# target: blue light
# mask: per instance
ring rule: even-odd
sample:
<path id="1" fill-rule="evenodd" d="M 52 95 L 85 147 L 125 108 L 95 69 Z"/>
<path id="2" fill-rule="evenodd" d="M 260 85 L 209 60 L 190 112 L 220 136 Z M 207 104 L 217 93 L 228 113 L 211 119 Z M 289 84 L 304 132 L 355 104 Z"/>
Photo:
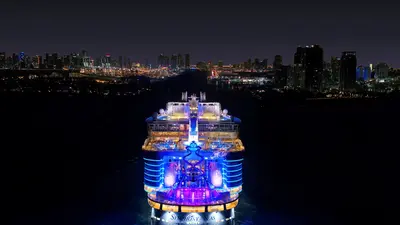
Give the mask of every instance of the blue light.
<path id="1" fill-rule="evenodd" d="M 224 166 L 229 167 L 233 167 L 240 166 L 243 164 L 241 163 L 237 164 L 231 165 L 226 164 L 223 164 Z"/>
<path id="2" fill-rule="evenodd" d="M 242 170 L 242 168 L 235 170 L 228 170 L 225 168 L 223 168 L 224 171 L 229 172 L 237 172 Z"/>
<path id="3" fill-rule="evenodd" d="M 162 165 L 162 163 L 158 164 L 152 164 L 144 162 L 145 165 L 148 166 L 158 167 Z"/>
<path id="4" fill-rule="evenodd" d="M 225 162 L 238 162 L 243 161 L 243 157 L 242 159 L 230 160 L 225 160 Z"/>
<path id="5" fill-rule="evenodd" d="M 157 170 L 145 168 L 145 170 L 147 170 L 153 172 L 159 172 L 163 169 L 159 169 Z"/>
<path id="6" fill-rule="evenodd" d="M 237 182 L 242 181 L 242 178 L 235 180 L 233 180 L 233 181 L 225 179 L 225 181 L 229 183 L 233 183 Z"/>
<path id="7" fill-rule="evenodd" d="M 143 158 L 143 159 L 148 161 L 159 162 L 164 161 L 162 159 L 158 160 L 151 159 Z"/>
<path id="8" fill-rule="evenodd" d="M 225 176 L 230 178 L 231 177 L 235 177 L 242 176 L 242 173 L 240 173 L 236 175 L 227 175 Z"/>
<path id="9" fill-rule="evenodd" d="M 364 80 L 368 80 L 369 76 L 369 68 L 367 67 L 364 68 L 364 72 L 363 76 Z"/>
<path id="10" fill-rule="evenodd" d="M 152 174 L 144 173 L 145 175 L 153 177 L 159 177 L 161 175 L 156 175 Z"/>
<path id="11" fill-rule="evenodd" d="M 157 180 L 155 180 L 149 179 L 145 177 L 144 179 L 150 182 L 159 182 L 163 179 L 161 178 L 160 178 Z"/>

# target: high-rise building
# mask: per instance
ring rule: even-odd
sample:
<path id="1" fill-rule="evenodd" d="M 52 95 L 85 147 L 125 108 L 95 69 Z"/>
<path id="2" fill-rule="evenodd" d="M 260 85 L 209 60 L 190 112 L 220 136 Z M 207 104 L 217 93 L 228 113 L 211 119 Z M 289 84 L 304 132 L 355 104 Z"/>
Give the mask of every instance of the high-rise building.
<path id="1" fill-rule="evenodd" d="M 340 72 L 341 65 L 340 62 L 340 57 L 331 57 L 331 78 L 333 82 L 337 84 L 339 82 Z"/>
<path id="2" fill-rule="evenodd" d="M 164 55 L 165 54 L 160 54 L 157 59 L 157 63 L 158 67 L 164 67 L 166 63 L 165 60 L 166 59 Z"/>
<path id="3" fill-rule="evenodd" d="M 64 55 L 63 58 L 63 65 L 67 67 L 70 67 L 72 63 L 71 60 L 71 56 L 69 55 Z"/>
<path id="4" fill-rule="evenodd" d="M 15 53 L 13 53 L 12 58 L 12 68 L 17 68 L 18 66 L 19 60 L 19 56 Z"/>
<path id="5" fill-rule="evenodd" d="M 291 66 L 291 71 L 288 78 L 288 85 L 295 88 L 304 88 L 305 71 L 304 67 L 300 64 L 293 64 L 292 68 Z"/>
<path id="6" fill-rule="evenodd" d="M 264 70 L 268 68 L 268 59 L 264 59 L 261 61 L 261 66 L 263 70 L 264 68 Z"/>
<path id="7" fill-rule="evenodd" d="M 305 52 L 306 54 L 305 48 L 299 46 L 296 51 L 294 55 L 294 64 L 300 65 L 304 65 L 305 63 L 304 64 L 305 58 Z"/>
<path id="8" fill-rule="evenodd" d="M 172 69 L 176 69 L 178 66 L 178 58 L 176 54 L 173 54 L 171 57 L 171 67 Z"/>
<path id="9" fill-rule="evenodd" d="M 49 60 L 49 54 L 47 53 L 45 53 L 44 62 L 45 67 L 48 68 L 49 64 L 49 63 L 50 58 Z"/>
<path id="10" fill-rule="evenodd" d="M 281 55 L 277 55 L 274 57 L 273 68 L 273 69 L 277 70 L 281 68 L 282 64 L 282 57 Z"/>
<path id="11" fill-rule="evenodd" d="M 12 56 L 8 56 L 6 59 L 6 68 L 13 68 L 13 60 Z"/>
<path id="12" fill-rule="evenodd" d="M 353 89 L 355 85 L 356 81 L 356 75 L 357 61 L 356 52 L 354 51 L 346 51 L 342 53 L 341 59 L 340 82 L 339 84 L 340 90 L 346 90 Z"/>
<path id="13" fill-rule="evenodd" d="M 305 68 L 305 86 L 307 90 L 313 91 L 320 90 L 321 87 L 323 68 L 324 61 L 323 56 L 323 49 L 318 45 L 312 45 L 310 46 L 306 46 Z"/>
<path id="14" fill-rule="evenodd" d="M 295 83 L 300 85 L 300 87 L 304 88 L 310 91 L 319 91 L 321 88 L 321 86 L 323 71 L 324 62 L 323 57 L 323 49 L 318 45 L 313 45 L 304 47 L 298 47 L 296 52 L 294 56 L 294 69 Z M 297 77 L 303 74 L 305 77 Z M 297 82 L 297 80 L 300 81 L 302 82 Z"/>
<path id="15" fill-rule="evenodd" d="M 52 69 L 54 69 L 56 66 L 58 57 L 58 53 L 54 53 L 49 56 L 46 52 L 47 64 L 47 68 Z"/>
<path id="16" fill-rule="evenodd" d="M 356 70 L 356 79 L 359 80 L 369 80 L 367 79 L 371 78 L 371 71 L 369 66 L 358 66 Z"/>
<path id="17" fill-rule="evenodd" d="M 26 55 L 25 54 L 24 65 L 25 63 L 25 68 L 32 69 L 30 68 L 34 68 L 32 66 L 32 58 L 30 56 Z"/>
<path id="18" fill-rule="evenodd" d="M 55 68 L 58 69 L 62 69 L 63 67 L 63 59 L 61 57 L 57 57 L 56 59 Z"/>
<path id="19" fill-rule="evenodd" d="M 110 54 L 106 54 L 104 59 L 105 59 L 104 63 L 104 67 L 106 68 L 110 68 L 111 66 L 111 55 Z"/>
<path id="20" fill-rule="evenodd" d="M 254 69 L 256 70 L 260 70 L 262 66 L 261 67 L 261 63 L 259 59 L 257 58 L 255 58 L 254 61 Z"/>
<path id="21" fill-rule="evenodd" d="M 124 56 L 124 61 L 123 66 L 124 68 L 128 68 L 127 65 L 127 61 L 128 61 L 126 56 Z"/>
<path id="22" fill-rule="evenodd" d="M 279 68 L 275 72 L 276 77 L 275 82 L 278 87 L 282 88 L 288 85 L 288 79 L 290 75 L 291 71 L 291 67 L 289 66 L 280 65 Z"/>
<path id="23" fill-rule="evenodd" d="M 128 56 L 127 62 L 128 60 L 127 65 L 130 70 L 131 69 L 133 65 L 132 64 L 131 60 Z"/>
<path id="24" fill-rule="evenodd" d="M 18 59 L 19 63 L 19 67 L 22 68 L 26 68 L 25 65 L 25 54 L 24 52 L 20 52 L 19 55 L 19 61 Z"/>
<path id="25" fill-rule="evenodd" d="M 123 68 L 123 57 L 121 56 L 119 56 L 119 67 L 122 68 Z"/>
<path id="26" fill-rule="evenodd" d="M 82 59 L 80 55 L 75 53 L 73 53 L 69 56 L 71 56 L 71 65 L 75 68 L 79 68 L 83 65 L 82 63 Z M 100 62 L 99 67 L 101 64 Z"/>
<path id="27" fill-rule="evenodd" d="M 6 64 L 6 53 L 4 52 L 0 52 L 0 68 L 5 68 Z"/>
<path id="28" fill-rule="evenodd" d="M 191 65 L 190 62 L 190 55 L 189 54 L 185 54 L 185 68 L 188 69 L 189 69 Z"/>
<path id="29" fill-rule="evenodd" d="M 32 56 L 32 64 L 33 68 L 39 69 L 40 67 L 41 69 L 42 63 L 42 56 L 38 55 L 34 55 L 36 56 Z"/>
<path id="30" fill-rule="evenodd" d="M 86 55 L 87 56 L 82 56 L 82 59 L 83 67 L 87 68 L 91 66 L 91 61 L 90 57 Z"/>
<path id="31" fill-rule="evenodd" d="M 389 66 L 385 63 L 378 63 L 375 68 L 375 78 L 384 79 L 382 78 L 387 78 L 389 73 Z"/>
<path id="32" fill-rule="evenodd" d="M 185 63 L 184 62 L 183 56 L 180 54 L 178 54 L 177 59 L 179 68 L 184 68 Z"/>
<path id="33" fill-rule="evenodd" d="M 24 61 L 25 57 L 25 53 L 24 52 L 20 52 L 19 57 L 19 61 Z"/>

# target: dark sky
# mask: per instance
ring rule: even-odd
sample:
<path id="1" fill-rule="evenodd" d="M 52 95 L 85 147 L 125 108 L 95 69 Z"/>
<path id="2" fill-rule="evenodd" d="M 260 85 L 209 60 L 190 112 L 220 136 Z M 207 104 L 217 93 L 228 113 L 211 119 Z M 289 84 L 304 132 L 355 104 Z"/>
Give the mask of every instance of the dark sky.
<path id="1" fill-rule="evenodd" d="M 253 1 L 238 1 L 208 3 L 188 0 L 183 2 L 150 0 L 141 1 L 135 0 L 100 0 L 96 1 L 86 0 L 35 1 L 31 0 L 2 1 L 0 9 L 0 18 L 2 22 L 0 37 L 0 50 L 8 53 L 24 51 L 29 55 L 51 52 L 67 53 L 87 49 L 90 55 L 98 56 L 110 52 L 113 56 L 124 55 L 129 56 L 133 59 L 143 61 L 146 57 L 151 62 L 155 62 L 157 55 L 162 52 L 169 55 L 178 52 L 191 54 L 194 62 L 202 60 L 213 61 L 222 60 L 227 63 L 241 62 L 250 57 L 267 58 L 272 62 L 273 56 L 278 54 L 282 55 L 285 64 L 292 63 L 295 50 L 298 45 L 320 44 L 324 48 L 326 60 L 333 56 L 339 56 L 342 51 L 357 50 L 359 64 L 386 62 L 396 67 L 400 67 L 399 53 L 400 49 L 400 37 L 398 4 L 395 0 L 366 1 L 356 4 L 349 1 L 301 1 L 287 0 L 257 3 Z"/>

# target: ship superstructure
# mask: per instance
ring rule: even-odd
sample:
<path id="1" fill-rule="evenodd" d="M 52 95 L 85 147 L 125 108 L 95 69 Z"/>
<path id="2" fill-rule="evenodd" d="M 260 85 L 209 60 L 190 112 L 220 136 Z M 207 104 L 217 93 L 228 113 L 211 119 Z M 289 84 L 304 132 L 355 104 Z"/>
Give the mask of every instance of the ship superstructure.
<path id="1" fill-rule="evenodd" d="M 166 109 L 162 109 L 146 120 L 148 127 L 148 136 L 142 148 L 144 157 L 144 188 L 148 195 L 148 202 L 152 209 L 152 218 L 166 224 L 218 224 L 234 219 L 234 208 L 238 205 L 239 195 L 242 189 L 242 167 L 244 147 L 239 137 L 239 129 L 240 119 L 229 115 L 227 110 L 222 110 L 219 102 L 206 102 L 206 93 L 200 93 L 200 98 L 194 95 L 188 98 L 187 93 L 182 93 L 182 102 L 171 102 L 167 103 Z"/>

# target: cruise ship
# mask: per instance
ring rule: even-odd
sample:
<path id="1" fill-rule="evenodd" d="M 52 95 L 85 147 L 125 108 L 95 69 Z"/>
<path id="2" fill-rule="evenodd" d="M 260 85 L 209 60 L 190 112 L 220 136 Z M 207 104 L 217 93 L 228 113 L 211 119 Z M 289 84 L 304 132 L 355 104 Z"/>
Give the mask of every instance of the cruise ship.
<path id="1" fill-rule="evenodd" d="M 183 92 L 181 102 L 168 102 L 165 109 L 161 109 L 146 120 L 148 128 L 148 137 L 142 146 L 144 162 L 144 189 L 147 193 L 148 203 L 151 207 L 151 217 L 152 224 L 232 224 L 235 217 L 235 208 L 239 202 L 239 195 L 242 190 L 242 165 L 244 158 L 243 154 L 245 149 L 239 137 L 239 126 L 241 120 L 228 114 L 226 109 L 222 110 L 220 103 L 216 102 L 206 102 L 206 94 L 201 92 L 199 98 L 195 95 L 188 97 L 187 92 Z"/>

